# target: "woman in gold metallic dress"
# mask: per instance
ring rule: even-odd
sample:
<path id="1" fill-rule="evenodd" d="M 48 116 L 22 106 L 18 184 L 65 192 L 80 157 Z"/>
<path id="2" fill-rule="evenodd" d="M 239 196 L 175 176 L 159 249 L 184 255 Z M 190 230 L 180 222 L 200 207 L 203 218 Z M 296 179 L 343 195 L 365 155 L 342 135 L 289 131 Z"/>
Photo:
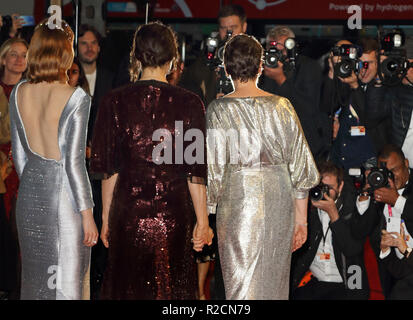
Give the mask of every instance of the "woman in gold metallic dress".
<path id="1" fill-rule="evenodd" d="M 227 299 L 233 300 L 250 299 L 288 299 L 291 253 L 303 245 L 307 236 L 307 214 L 308 190 L 319 183 L 319 175 L 299 121 L 293 107 L 288 99 L 270 94 L 257 88 L 257 81 L 262 69 L 263 48 L 255 38 L 247 35 L 236 35 L 226 44 L 224 58 L 226 72 L 232 79 L 235 90 L 222 98 L 213 101 L 207 108 L 208 198 L 209 213 L 217 213 L 217 236 L 225 289 Z"/>

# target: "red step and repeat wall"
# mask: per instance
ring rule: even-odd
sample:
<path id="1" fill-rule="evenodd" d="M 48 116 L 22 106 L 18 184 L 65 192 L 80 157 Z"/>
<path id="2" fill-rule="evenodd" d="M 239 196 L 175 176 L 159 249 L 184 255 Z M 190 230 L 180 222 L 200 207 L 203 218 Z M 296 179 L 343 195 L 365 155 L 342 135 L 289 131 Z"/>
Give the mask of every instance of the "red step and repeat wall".
<path id="1" fill-rule="evenodd" d="M 230 3 L 241 4 L 247 12 L 248 19 L 296 19 L 319 20 L 337 20 L 346 19 L 352 15 L 346 12 L 349 5 L 358 5 L 362 10 L 362 18 L 373 20 L 413 20 L 413 0 L 320 0 L 235 0 L 231 1 L 221 1 L 225 4 Z M 154 0 L 150 1 L 155 5 L 154 16 L 160 18 L 216 18 L 219 8 L 220 1 L 216 0 Z M 108 17 L 132 17 L 130 16 L 143 17 L 144 11 L 136 12 L 136 5 L 131 1 L 112 0 L 107 2 L 108 8 Z M 111 8 L 116 10 L 111 12 Z"/>

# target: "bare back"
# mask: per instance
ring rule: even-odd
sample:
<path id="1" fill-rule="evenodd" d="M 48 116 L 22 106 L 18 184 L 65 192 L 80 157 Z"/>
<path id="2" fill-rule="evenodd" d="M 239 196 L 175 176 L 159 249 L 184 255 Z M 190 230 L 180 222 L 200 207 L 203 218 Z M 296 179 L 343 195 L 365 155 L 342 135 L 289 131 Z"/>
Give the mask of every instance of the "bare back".
<path id="1" fill-rule="evenodd" d="M 67 84 L 53 83 L 37 83 L 39 84 L 24 83 L 19 88 L 17 95 L 17 101 L 16 105 L 23 124 L 30 150 L 35 153 L 45 158 L 50 159 L 60 160 L 61 156 L 58 141 L 58 130 L 60 117 L 68 101 L 72 95 L 75 89 Z"/>

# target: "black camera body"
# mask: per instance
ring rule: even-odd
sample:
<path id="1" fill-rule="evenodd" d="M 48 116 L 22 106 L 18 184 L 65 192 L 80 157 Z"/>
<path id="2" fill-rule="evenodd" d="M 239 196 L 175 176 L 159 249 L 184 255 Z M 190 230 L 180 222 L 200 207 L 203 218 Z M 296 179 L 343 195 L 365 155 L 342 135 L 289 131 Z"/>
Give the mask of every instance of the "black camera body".
<path id="1" fill-rule="evenodd" d="M 284 64 L 288 64 L 287 69 L 294 69 L 297 56 L 297 47 L 296 42 L 294 38 L 287 38 L 284 43 L 284 46 L 286 50 L 286 57 L 281 50 L 277 49 L 276 45 L 276 41 L 271 41 L 270 44 L 269 49 L 265 51 L 264 62 L 265 66 L 271 68 L 278 68 L 278 63 L 279 61 Z"/>
<path id="2" fill-rule="evenodd" d="M 223 65 L 224 55 L 224 50 L 226 42 L 232 37 L 232 30 L 227 30 L 226 36 L 224 40 L 220 40 L 218 32 L 214 32 L 207 38 L 206 42 L 207 56 L 206 55 L 207 61 L 207 65 L 215 70 L 218 66 Z"/>
<path id="3" fill-rule="evenodd" d="M 284 57 L 281 51 L 277 49 L 275 45 L 272 42 L 268 50 L 265 51 L 264 62 L 265 66 L 269 67 L 270 68 L 278 68 L 278 63 L 279 61 L 282 62 L 284 61 Z"/>
<path id="4" fill-rule="evenodd" d="M 324 198 L 324 194 L 326 194 L 328 195 L 330 188 L 329 186 L 322 183 L 319 184 L 319 185 L 311 189 L 310 188 L 309 195 L 311 200 L 314 201 L 319 201 L 323 199 Z"/>
<path id="5" fill-rule="evenodd" d="M 394 182 L 394 174 L 384 166 L 372 168 L 368 176 L 367 177 L 367 181 L 373 190 L 373 191 L 380 188 L 384 187 L 388 187 L 390 186 L 389 179 L 393 180 Z"/>
<path id="6" fill-rule="evenodd" d="M 409 63 L 407 57 L 406 50 L 402 48 L 405 43 L 405 36 L 404 32 L 400 29 L 394 29 L 393 31 L 384 35 L 380 37 L 380 41 L 381 49 L 380 55 L 383 55 L 387 57 L 379 64 L 378 74 L 383 84 L 391 86 L 398 85 L 402 80 L 405 76 L 409 68 L 413 67 L 413 64 Z"/>
<path id="7" fill-rule="evenodd" d="M 364 168 L 353 168 L 349 170 L 349 175 L 353 177 L 354 181 L 354 185 L 359 195 L 366 192 L 370 195 L 373 195 L 374 191 L 381 188 L 390 186 L 389 179 L 394 180 L 394 173 L 387 169 L 385 163 L 381 163 L 379 167 L 375 166 L 370 169 L 370 173 L 366 176 Z M 363 190 L 367 182 L 370 186 L 370 188 L 366 190 Z"/>
<path id="8" fill-rule="evenodd" d="M 224 50 L 226 42 L 232 37 L 232 31 L 227 29 L 226 38 L 222 41 L 220 40 L 218 32 L 213 32 L 210 37 L 206 41 L 206 46 L 207 54 L 206 58 L 208 67 L 213 70 L 217 73 L 217 92 L 227 94 L 233 91 L 232 81 L 226 76 L 223 63 L 224 57 Z"/>
<path id="9" fill-rule="evenodd" d="M 359 58 L 361 57 L 361 49 L 353 45 L 344 44 L 340 46 L 335 46 L 331 51 L 334 56 L 342 57 L 339 62 L 334 64 L 334 74 L 341 78 L 345 78 L 350 77 L 353 71 L 357 74 L 360 70 Z"/>

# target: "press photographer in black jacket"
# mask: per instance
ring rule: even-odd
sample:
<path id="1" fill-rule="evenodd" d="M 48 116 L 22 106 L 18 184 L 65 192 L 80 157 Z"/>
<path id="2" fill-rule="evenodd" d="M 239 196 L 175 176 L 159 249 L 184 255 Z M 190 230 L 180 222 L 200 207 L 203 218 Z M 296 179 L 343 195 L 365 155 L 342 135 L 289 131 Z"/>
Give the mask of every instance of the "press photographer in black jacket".
<path id="1" fill-rule="evenodd" d="M 321 182 L 324 187 L 324 198 L 318 201 L 312 200 L 312 206 L 308 215 L 309 233 L 307 242 L 293 257 L 291 280 L 291 293 L 292 299 L 301 300 L 330 300 L 353 299 L 369 299 L 369 289 L 363 257 L 363 241 L 355 238 L 351 230 L 351 218 L 355 211 L 354 195 L 349 188 L 344 185 L 343 176 L 343 169 L 337 167 L 331 162 L 321 162 L 319 166 L 319 171 L 322 178 Z M 304 277 L 311 279 L 306 285 L 299 284 Z"/>
<path id="2" fill-rule="evenodd" d="M 413 176 L 412 172 L 408 167 L 408 161 L 400 148 L 394 145 L 386 145 L 380 152 L 378 156 L 378 163 L 384 163 L 387 170 L 392 172 L 394 179 L 388 178 L 388 186 L 377 189 L 371 194 L 366 193 L 359 196 L 356 202 L 358 214 L 353 215 L 352 224 L 353 235 L 359 239 L 364 239 L 368 236 L 370 237 L 372 248 L 376 255 L 378 263 L 381 285 L 386 299 L 391 299 L 400 294 L 395 284 L 397 279 L 393 277 L 386 267 L 382 260 L 386 257 L 380 248 L 382 229 L 386 230 L 386 222 L 389 217 L 401 218 L 404 222 L 406 235 L 413 230 Z M 403 257 L 402 253 L 394 251 L 399 259 Z M 367 183 L 365 188 L 366 190 L 370 187 Z"/>
<path id="3" fill-rule="evenodd" d="M 319 108 L 322 79 L 322 73 L 320 65 L 314 60 L 302 55 L 295 56 L 295 67 L 293 68 L 291 63 L 291 59 L 283 63 L 279 60 L 276 67 L 264 66 L 264 71 L 259 84 L 260 88 L 268 92 L 285 97 L 290 100 L 299 118 L 305 135 L 313 155 L 315 159 L 320 158 L 327 149 L 327 142 L 328 132 L 324 131 L 327 125 L 327 117 L 323 118 Z M 284 42 L 289 38 L 295 38 L 293 31 L 289 28 L 285 26 L 277 26 L 269 31 L 266 38 L 267 46 L 267 51 L 273 43 L 280 52 L 287 58 L 287 52 Z"/>

